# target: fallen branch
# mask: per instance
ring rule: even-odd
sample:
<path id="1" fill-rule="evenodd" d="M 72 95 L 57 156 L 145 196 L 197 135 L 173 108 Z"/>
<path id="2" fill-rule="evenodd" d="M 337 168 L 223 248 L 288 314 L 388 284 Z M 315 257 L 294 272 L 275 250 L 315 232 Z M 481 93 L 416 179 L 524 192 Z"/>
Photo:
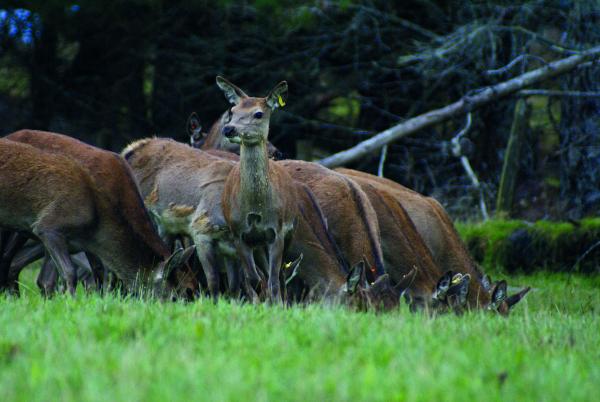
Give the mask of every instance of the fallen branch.
<path id="1" fill-rule="evenodd" d="M 600 97 L 600 92 L 578 91 L 567 91 L 555 90 L 533 89 L 528 90 L 521 90 L 516 94 L 521 97 L 536 96 L 559 97 Z"/>
<path id="2" fill-rule="evenodd" d="M 349 149 L 330 156 L 319 161 L 323 165 L 329 167 L 335 167 L 343 165 L 375 152 L 385 145 L 404 137 L 454 117 L 462 115 L 474 109 L 518 91 L 526 87 L 565 73 L 572 70 L 582 63 L 600 57 L 600 45 L 572 56 L 552 62 L 542 67 L 528 72 L 506 81 L 474 92 L 474 95 L 466 95 L 456 102 L 439 109 L 433 110 L 405 121 L 386 130 L 364 141 Z"/>

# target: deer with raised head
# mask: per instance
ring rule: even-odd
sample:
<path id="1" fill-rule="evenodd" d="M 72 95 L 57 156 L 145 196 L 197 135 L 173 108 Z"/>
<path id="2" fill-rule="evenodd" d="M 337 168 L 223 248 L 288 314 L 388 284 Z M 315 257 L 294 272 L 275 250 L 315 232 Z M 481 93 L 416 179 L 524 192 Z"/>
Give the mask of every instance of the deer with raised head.
<path id="1" fill-rule="evenodd" d="M 77 277 L 68 251 L 84 250 L 96 256 L 132 290 L 136 283 L 144 285 L 153 285 L 168 278 L 172 288 L 173 274 L 182 265 L 193 249 L 179 250 L 172 256 L 154 229 L 127 164 L 115 154 L 110 157 L 114 160 L 108 171 L 103 171 L 103 175 L 112 178 L 109 187 L 102 187 L 77 160 L 64 155 L 40 150 L 30 145 L 0 138 L 0 227 L 5 229 L 26 232 L 42 242 L 47 252 L 59 269 L 66 282 L 69 292 L 74 294 Z M 100 170 L 108 166 L 104 165 L 95 167 Z"/>
<path id="2" fill-rule="evenodd" d="M 348 263 L 355 265 L 364 259 L 368 266 L 367 274 L 371 282 L 384 273 L 384 266 L 379 235 L 378 224 L 375 213 L 363 191 L 351 180 L 319 165 L 307 162 L 286 160 L 277 162 L 295 179 L 302 183 L 307 184 L 314 193 L 324 211 L 327 218 L 328 226 Z M 234 133 L 217 132 L 211 130 L 213 141 L 204 143 L 203 147 L 208 148 L 225 141 L 227 133 L 232 141 L 239 144 L 240 138 Z M 196 124 L 193 119 L 188 121 L 188 128 Z M 233 156 L 220 154 L 226 159 Z M 225 128 L 222 120 L 219 124 Z M 245 122 L 239 123 L 242 128 Z"/>
<path id="3" fill-rule="evenodd" d="M 223 126 L 227 124 L 230 116 L 230 109 L 222 114 L 220 118 L 214 123 L 208 133 L 202 132 L 202 127 L 199 119 L 196 113 L 192 112 L 187 121 L 187 132 L 190 138 L 190 145 L 195 148 L 202 149 L 206 151 L 212 150 L 216 150 L 234 153 L 239 155 L 240 151 L 240 147 L 239 143 L 234 143 L 227 140 L 222 132 Z M 282 154 L 271 142 L 267 142 L 267 149 L 269 156 L 274 159 L 280 159 Z"/>
<path id="4" fill-rule="evenodd" d="M 285 81 L 276 85 L 266 97 L 249 97 L 239 88 L 222 77 L 217 77 L 217 84 L 233 106 L 229 109 L 227 121 L 222 128 L 222 134 L 230 141 L 240 145 L 240 162 L 232 170 L 226 181 L 222 201 L 224 216 L 233 234 L 246 276 L 249 280 L 257 281 L 261 280 L 256 268 L 255 253 L 261 266 L 267 273 L 268 280 L 267 284 L 268 296 L 273 301 L 281 300 L 280 269 L 285 248 L 292 235 L 297 214 L 295 201 L 296 189 L 288 173 L 269 158 L 267 148 L 270 118 L 273 111 L 284 104 L 283 98 L 288 88 Z"/>
<path id="5" fill-rule="evenodd" d="M 490 279 L 472 259 L 454 227 L 450 218 L 442 206 L 433 198 L 424 196 L 391 180 L 351 169 L 339 168 L 337 171 L 349 177 L 365 181 L 372 186 L 388 193 L 400 203 L 414 224 L 417 231 L 429 249 L 436 265 L 440 267 L 442 271 L 450 271 L 456 273 L 467 274 L 471 277 L 468 294 L 467 303 L 470 308 L 484 308 L 496 310 L 502 314 L 507 314 L 511 307 L 521 300 L 530 289 L 527 287 L 512 296 L 507 296 L 506 285 L 504 281 L 493 284 Z"/>

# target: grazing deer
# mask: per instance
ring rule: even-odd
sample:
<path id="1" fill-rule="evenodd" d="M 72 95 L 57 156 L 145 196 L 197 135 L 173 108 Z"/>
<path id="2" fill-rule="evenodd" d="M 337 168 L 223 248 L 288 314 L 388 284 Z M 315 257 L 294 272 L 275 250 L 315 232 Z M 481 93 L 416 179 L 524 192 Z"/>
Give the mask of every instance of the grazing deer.
<path id="1" fill-rule="evenodd" d="M 362 260 L 349 269 L 347 263 L 328 228 L 325 217 L 315 196 L 308 186 L 296 181 L 300 216 L 297 229 L 289 249 L 289 254 L 293 256 L 298 254 L 303 256 L 302 262 L 298 270 L 298 276 L 309 289 L 308 297 L 336 301 L 362 309 L 372 308 L 387 310 L 398 306 L 400 295 L 412 281 L 411 273 L 399 279 L 396 286 L 392 286 L 389 275 L 385 274 L 376 279 L 374 283 L 369 284 L 365 274 L 365 264 Z"/>
<path id="2" fill-rule="evenodd" d="M 128 167 L 114 152 L 107 151 L 90 145 L 71 137 L 61 134 L 35 130 L 20 130 L 4 137 L 9 140 L 28 144 L 44 151 L 66 155 L 74 159 L 84 167 L 99 187 L 106 189 L 107 194 L 115 204 L 122 204 L 125 213 L 134 217 L 130 223 L 135 231 L 142 233 L 149 232 L 153 227 L 148 227 L 146 219 L 135 219 L 136 214 L 139 213 L 139 207 L 137 185 L 133 179 Z M 96 279 L 97 284 L 101 284 L 107 277 L 107 272 L 102 265 L 101 261 L 91 253 L 86 253 Z M 183 269 L 175 271 L 176 279 L 183 285 L 191 289 L 197 289 L 197 282 L 191 278 L 194 276 L 186 264 Z M 57 276 L 41 271 L 38 280 L 38 285 L 42 291 L 52 290 L 56 284 L 48 281 Z M 122 171 L 123 182 L 115 181 L 112 171 Z M 44 268 L 51 269 L 53 264 L 43 264 Z M 150 241 L 155 242 L 156 238 Z"/>
<path id="3" fill-rule="evenodd" d="M 296 180 L 307 185 L 314 194 L 327 219 L 328 227 L 350 265 L 354 265 L 364 259 L 368 266 L 367 273 L 368 278 L 371 282 L 385 273 L 377 216 L 367 196 L 354 181 L 344 176 L 315 163 L 293 160 L 283 160 L 276 163 L 281 166 Z"/>
<path id="4" fill-rule="evenodd" d="M 203 132 L 197 113 L 193 112 L 189 117 L 187 123 L 187 132 L 190 138 L 190 144 L 192 147 L 202 149 L 206 151 L 213 150 L 217 150 L 229 152 L 240 155 L 240 144 L 228 141 L 222 133 L 223 126 L 226 125 L 230 117 L 230 109 L 223 114 L 212 126 L 208 134 Z M 277 160 L 281 158 L 282 154 L 271 142 L 267 142 L 267 150 L 270 157 Z"/>
<path id="5" fill-rule="evenodd" d="M 507 314 L 510 308 L 523 298 L 530 288 L 525 288 L 513 296 L 507 297 L 506 284 L 502 281 L 493 285 L 489 278 L 471 258 L 445 210 L 436 200 L 430 197 L 426 197 L 399 184 L 394 181 L 351 169 L 340 168 L 335 170 L 353 179 L 360 178 L 369 182 L 373 186 L 389 193 L 401 204 L 414 224 L 417 231 L 431 252 L 435 263 L 444 271 L 449 271 L 457 273 L 469 274 L 471 278 L 468 295 L 468 307 L 473 308 L 492 308 L 503 314 Z"/>
<path id="6" fill-rule="evenodd" d="M 139 183 L 141 193 L 147 206 L 155 217 L 163 235 L 172 237 L 179 235 L 189 236 L 195 244 L 197 254 L 205 274 L 210 294 L 216 298 L 219 293 L 219 268 L 226 269 L 231 293 L 235 293 L 239 287 L 239 278 L 237 267 L 234 261 L 237 255 L 232 235 L 223 215 L 221 199 L 226 179 L 235 165 L 233 161 L 226 160 L 170 139 L 149 138 L 136 141 L 128 146 L 122 151 L 122 155 L 130 165 Z"/>
<path id="7" fill-rule="evenodd" d="M 375 211 L 380 230 L 382 247 L 386 270 L 394 281 L 402 280 L 412 269 L 416 270 L 412 282 L 408 287 L 407 294 L 415 307 L 427 306 L 434 302 L 432 293 L 436 287 L 438 281 L 444 273 L 434 261 L 431 254 L 407 213 L 397 200 L 383 188 L 374 184 L 359 175 L 351 178 L 358 184 L 368 197 Z"/>
<path id="8" fill-rule="evenodd" d="M 276 85 L 266 97 L 249 97 L 239 88 L 222 77 L 217 77 L 217 84 L 233 106 L 229 111 L 227 120 L 221 130 L 224 136 L 230 141 L 240 145 L 240 162 L 233 168 L 226 181 L 222 201 L 224 216 L 234 236 L 238 252 L 241 257 L 246 277 L 250 280 L 260 280 L 256 267 L 254 251 L 268 274 L 268 296 L 273 301 L 280 301 L 280 269 L 285 248 L 292 234 L 297 213 L 295 201 L 296 189 L 289 174 L 281 167 L 269 159 L 267 149 L 270 116 L 273 111 L 284 104 L 283 97 L 287 91 L 287 85 L 285 81 Z"/>
<path id="9" fill-rule="evenodd" d="M 145 285 L 161 283 L 166 278 L 172 280 L 170 274 L 173 269 L 181 266 L 192 250 L 179 251 L 170 256 L 167 248 L 158 236 L 144 207 L 129 169 L 124 161 L 115 154 L 109 171 L 103 171 L 101 175 L 112 178 L 107 187 L 101 187 L 81 164 L 69 157 L 56 153 L 46 152 L 29 145 L 5 139 L 0 139 L 0 227 L 5 229 L 26 232 L 40 240 L 65 279 L 69 292 L 74 295 L 76 284 L 75 269 L 69 255 L 69 247 L 93 253 L 130 288 L 137 282 Z M 106 165 L 95 167 L 101 171 Z"/>

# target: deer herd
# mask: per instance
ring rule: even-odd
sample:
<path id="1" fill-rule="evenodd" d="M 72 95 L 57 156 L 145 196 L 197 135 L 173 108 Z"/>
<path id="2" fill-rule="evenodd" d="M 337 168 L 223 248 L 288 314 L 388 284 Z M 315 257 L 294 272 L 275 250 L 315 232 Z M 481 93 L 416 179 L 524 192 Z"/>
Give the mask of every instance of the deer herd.
<path id="1" fill-rule="evenodd" d="M 217 77 L 217 84 L 232 105 L 205 134 L 195 113 L 188 120 L 189 145 L 165 138 L 145 138 L 128 145 L 120 155 L 88 145 L 66 135 L 25 129 L 0 138 L 0 289 L 19 295 L 19 272 L 34 260 L 43 259 L 37 283 L 44 295 L 52 295 L 61 286 L 73 295 L 79 282 L 104 293 L 113 289 L 136 295 L 146 291 L 158 297 L 193 299 L 204 293 L 216 300 L 220 297 L 240 298 L 254 304 L 265 300 L 277 304 L 305 303 L 316 300 L 346 304 L 358 309 L 390 310 L 406 302 L 411 309 L 435 312 L 487 309 L 505 315 L 529 291 L 528 287 L 508 297 L 506 281 L 492 282 L 471 258 L 443 207 L 435 200 L 408 189 L 390 180 L 351 169 L 331 170 L 315 163 L 297 160 L 277 160 L 278 151 L 268 140 L 270 115 L 285 104 L 287 82 L 278 83 L 266 97 L 252 97 L 222 77 Z"/>

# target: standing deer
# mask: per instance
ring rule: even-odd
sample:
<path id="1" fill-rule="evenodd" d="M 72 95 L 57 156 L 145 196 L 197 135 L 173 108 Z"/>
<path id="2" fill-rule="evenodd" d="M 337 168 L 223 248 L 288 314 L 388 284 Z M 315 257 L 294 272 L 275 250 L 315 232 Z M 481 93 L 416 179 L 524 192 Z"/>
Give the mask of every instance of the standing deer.
<path id="1" fill-rule="evenodd" d="M 503 314 L 507 314 L 510 308 L 523 298 L 530 288 L 526 288 L 511 296 L 507 297 L 506 284 L 503 280 L 493 285 L 489 278 L 471 258 L 465 246 L 444 209 L 436 200 L 430 197 L 426 197 L 391 180 L 371 175 L 367 173 L 349 169 L 340 168 L 335 170 L 354 179 L 360 178 L 375 187 L 387 192 L 401 204 L 414 224 L 418 232 L 430 251 L 436 264 L 444 271 L 469 274 L 471 278 L 468 295 L 468 305 L 472 308 L 486 308 L 493 309 Z"/>
<path id="2" fill-rule="evenodd" d="M 40 240 L 65 279 L 69 292 L 74 295 L 76 284 L 75 269 L 69 255 L 69 248 L 86 251 L 96 256 L 131 289 L 137 283 L 149 285 L 169 277 L 173 269 L 183 265 L 192 250 L 179 251 L 171 255 L 154 230 L 127 165 L 117 155 L 112 154 L 113 162 L 109 170 L 102 173 L 113 179 L 109 187 L 101 187 L 81 164 L 69 157 L 56 153 L 46 152 L 29 145 L 5 139 L 0 139 L 0 226 L 5 229 L 26 232 Z M 100 170 L 107 167 L 103 165 L 96 168 Z"/>
<path id="3" fill-rule="evenodd" d="M 227 110 L 221 116 L 212 126 L 209 133 L 204 133 L 197 114 L 194 111 L 189 117 L 187 123 L 187 132 L 190 138 L 190 145 L 195 148 L 206 150 L 217 150 L 229 152 L 240 155 L 240 147 L 239 143 L 234 143 L 227 140 L 222 132 L 223 127 L 228 122 L 230 115 L 230 110 Z M 274 159 L 280 159 L 282 154 L 271 142 L 267 142 L 267 148 L 269 156 Z"/>
<path id="4" fill-rule="evenodd" d="M 339 174 L 315 164 L 298 161 L 278 161 L 289 174 L 300 182 L 308 184 L 322 206 L 325 210 L 330 229 L 341 248 L 347 261 L 354 265 L 366 258 L 366 262 L 369 266 L 368 275 L 371 280 L 384 273 L 383 260 L 376 219 L 376 215 L 363 191 L 352 181 Z M 238 133 L 226 130 L 226 123 L 234 109 L 227 112 L 213 126 L 207 140 L 201 147 L 223 158 L 238 159 L 229 154 L 223 153 L 222 149 L 234 152 L 240 149 L 228 148 L 222 144 L 229 140 L 235 144 L 239 144 L 241 140 Z M 190 136 L 194 133 L 190 128 L 199 124 L 193 114 L 188 120 L 188 129 Z M 239 128 L 253 123 L 251 119 L 237 122 Z M 339 203 L 343 203 L 344 208 L 338 208 Z M 215 127 L 222 127 L 219 132 Z"/>
<path id="5" fill-rule="evenodd" d="M 268 296 L 273 301 L 280 301 L 280 269 L 285 248 L 292 234 L 297 213 L 295 203 L 296 191 L 288 172 L 269 159 L 267 148 L 270 116 L 273 111 L 284 104 L 283 97 L 287 91 L 287 85 L 285 81 L 276 85 L 266 97 L 249 97 L 239 88 L 222 77 L 217 77 L 217 83 L 233 107 L 229 110 L 227 122 L 222 128 L 223 134 L 229 141 L 240 144 L 240 163 L 233 168 L 226 181 L 222 199 L 224 217 L 233 233 L 238 252 L 241 257 L 246 277 L 250 280 L 261 280 L 256 270 L 255 251 L 263 269 L 268 272 Z"/>

